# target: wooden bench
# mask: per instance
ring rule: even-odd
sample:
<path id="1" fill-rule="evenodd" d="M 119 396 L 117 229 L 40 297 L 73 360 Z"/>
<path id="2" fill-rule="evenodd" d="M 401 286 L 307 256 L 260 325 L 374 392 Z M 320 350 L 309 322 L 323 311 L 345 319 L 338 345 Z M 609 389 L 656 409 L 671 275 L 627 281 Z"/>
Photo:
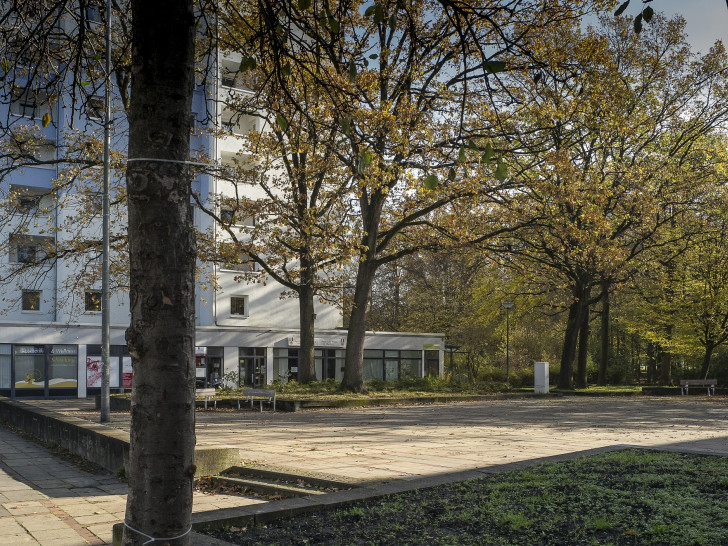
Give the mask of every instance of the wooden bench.
<path id="1" fill-rule="evenodd" d="M 195 399 L 204 398 L 204 409 L 207 410 L 208 401 L 212 401 L 214 404 L 214 409 L 216 410 L 217 401 L 215 398 L 216 392 L 214 388 L 199 388 L 195 390 Z"/>
<path id="2" fill-rule="evenodd" d="M 687 395 L 690 387 L 702 387 L 707 388 L 707 393 L 709 396 L 715 394 L 716 379 L 688 379 L 686 380 L 681 380 L 680 383 L 681 390 L 681 394 Z"/>
<path id="3" fill-rule="evenodd" d="M 260 401 L 260 411 L 263 412 L 263 403 L 267 402 L 272 404 L 272 409 L 275 413 L 276 399 L 276 391 L 273 389 L 266 389 L 244 388 L 242 393 L 244 398 L 242 400 L 245 402 L 250 401 L 251 407 L 252 408 L 255 401 Z M 241 399 L 238 399 L 238 409 L 240 409 Z"/>

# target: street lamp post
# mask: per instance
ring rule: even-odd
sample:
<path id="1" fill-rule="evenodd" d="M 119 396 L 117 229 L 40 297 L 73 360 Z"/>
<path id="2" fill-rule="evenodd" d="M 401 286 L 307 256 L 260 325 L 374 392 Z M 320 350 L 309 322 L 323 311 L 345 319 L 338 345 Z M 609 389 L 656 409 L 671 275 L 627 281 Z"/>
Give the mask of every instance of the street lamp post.
<path id="1" fill-rule="evenodd" d="M 514 307 L 514 303 L 509 301 L 505 301 L 501 304 L 506 310 L 506 383 L 509 384 L 509 368 L 510 370 L 509 361 L 509 313 L 510 309 Z"/>

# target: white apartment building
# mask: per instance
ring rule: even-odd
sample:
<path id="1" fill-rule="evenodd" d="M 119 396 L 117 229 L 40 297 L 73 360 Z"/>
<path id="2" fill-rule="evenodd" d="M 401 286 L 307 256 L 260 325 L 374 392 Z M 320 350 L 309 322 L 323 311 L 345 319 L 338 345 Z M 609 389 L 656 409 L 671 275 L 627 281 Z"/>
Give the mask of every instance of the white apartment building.
<path id="1" fill-rule="evenodd" d="M 40 161 L 12 171 L 0 183 L 0 235 L 0 334 L 0 395 L 14 397 L 86 397 L 100 391 L 101 333 L 101 279 L 97 273 L 101 263 L 96 250 L 60 256 L 50 264 L 34 265 L 48 248 L 75 248 L 80 241 L 101 239 L 100 191 L 102 171 L 98 168 L 85 170 L 78 182 L 59 189 L 56 182 L 69 168 L 69 164 L 52 161 L 72 147 L 79 136 L 101 131 L 102 97 L 91 97 L 82 112 L 70 102 L 70 97 L 60 96 L 54 101 L 16 85 L 0 107 L 0 124 L 12 124 L 15 133 L 32 135 L 34 157 Z M 298 376 L 298 300 L 280 297 L 284 287 L 269 279 L 264 283 L 241 283 L 239 269 L 200 263 L 200 269 L 215 276 L 216 288 L 202 275 L 196 296 L 197 376 L 206 383 L 234 371 L 241 385 L 261 385 Z M 366 334 L 364 377 L 391 380 L 407 375 L 442 374 L 444 342 L 442 335 L 430 334 L 373 332 Z M 317 302 L 315 312 L 317 378 L 342 378 L 346 336 L 340 311 L 334 306 Z M 213 93 L 200 86 L 195 92 L 193 106 L 198 124 L 210 111 L 218 123 L 235 133 L 249 131 L 254 119 L 232 120 L 218 99 L 235 90 L 236 59 L 220 55 L 217 86 Z M 124 337 L 130 318 L 128 294 L 121 286 L 111 292 L 111 390 L 130 389 L 132 368 Z M 239 139 L 197 131 L 191 148 L 202 151 L 222 165 L 231 160 L 239 150 Z M 204 200 L 226 191 L 225 183 L 211 175 L 199 175 L 192 187 Z M 123 236 L 125 209 L 123 204 L 112 206 L 112 235 Z M 194 208 L 194 222 L 201 231 L 213 228 L 211 217 Z M 123 118 L 119 118 L 112 148 L 124 149 Z M 112 253 L 112 264 L 124 269 L 123 253 Z M 240 219 L 241 230 L 255 220 Z M 47 113 L 50 119 L 46 127 L 40 122 Z M 27 268 L 27 273 L 16 275 L 18 268 Z M 117 182 L 124 183 L 120 173 Z"/>

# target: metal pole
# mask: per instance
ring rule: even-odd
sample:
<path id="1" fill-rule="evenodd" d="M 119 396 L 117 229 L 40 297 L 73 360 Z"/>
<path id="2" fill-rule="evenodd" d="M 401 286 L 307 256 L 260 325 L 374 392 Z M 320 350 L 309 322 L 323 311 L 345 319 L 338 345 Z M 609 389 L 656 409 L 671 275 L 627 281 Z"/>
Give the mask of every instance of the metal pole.
<path id="1" fill-rule="evenodd" d="M 109 284 L 110 268 L 109 264 L 110 244 L 110 202 L 109 198 L 110 160 L 110 134 L 111 100 L 110 80 L 111 64 L 111 0 L 106 0 L 105 33 L 105 101 L 104 130 L 104 153 L 102 207 L 103 240 L 102 259 L 102 364 L 100 419 L 101 423 L 109 422 L 110 416 L 110 309 Z"/>

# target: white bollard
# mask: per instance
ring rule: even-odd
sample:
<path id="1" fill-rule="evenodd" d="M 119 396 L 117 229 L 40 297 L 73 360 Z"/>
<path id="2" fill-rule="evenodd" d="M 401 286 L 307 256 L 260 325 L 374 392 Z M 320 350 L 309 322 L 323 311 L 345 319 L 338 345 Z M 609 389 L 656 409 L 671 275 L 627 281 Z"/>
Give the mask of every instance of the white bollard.
<path id="1" fill-rule="evenodd" d="M 534 362 L 534 392 L 537 394 L 545 394 L 549 393 L 549 362 Z"/>

